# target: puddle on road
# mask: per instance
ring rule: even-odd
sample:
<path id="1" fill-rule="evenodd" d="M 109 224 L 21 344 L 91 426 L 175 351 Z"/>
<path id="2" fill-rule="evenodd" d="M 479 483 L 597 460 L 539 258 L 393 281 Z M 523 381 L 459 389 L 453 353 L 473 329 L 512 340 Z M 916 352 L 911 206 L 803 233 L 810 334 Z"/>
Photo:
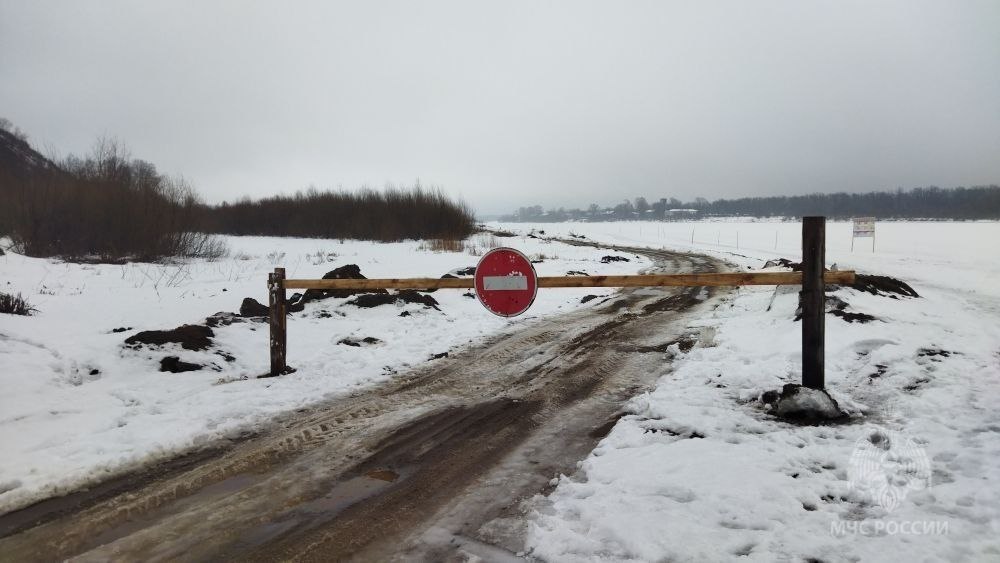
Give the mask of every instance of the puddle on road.
<path id="1" fill-rule="evenodd" d="M 399 474 L 389 469 L 377 469 L 339 483 L 324 496 L 297 506 L 296 510 L 311 514 L 328 514 L 332 516 L 353 504 L 371 497 L 385 489 L 399 478 Z"/>
<path id="2" fill-rule="evenodd" d="M 401 477 L 398 472 L 385 468 L 379 468 L 337 483 L 324 496 L 296 505 L 287 513 L 278 517 L 274 520 L 249 529 L 242 533 L 229 551 L 230 554 L 253 549 L 272 541 L 289 532 L 313 528 L 331 520 L 344 510 L 357 503 L 378 495 L 396 483 Z"/>

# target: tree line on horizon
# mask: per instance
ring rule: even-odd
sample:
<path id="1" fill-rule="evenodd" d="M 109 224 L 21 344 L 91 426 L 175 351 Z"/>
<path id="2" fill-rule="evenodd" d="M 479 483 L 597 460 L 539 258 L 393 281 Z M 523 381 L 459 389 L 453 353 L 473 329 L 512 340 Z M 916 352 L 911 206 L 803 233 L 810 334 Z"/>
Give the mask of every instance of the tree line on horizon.
<path id="1" fill-rule="evenodd" d="M 542 222 L 648 220 L 663 221 L 711 217 L 771 217 L 794 218 L 818 214 L 833 219 L 872 216 L 883 219 L 916 219 L 989 220 L 1000 219 L 1000 186 L 991 185 L 945 189 L 934 186 L 883 192 L 815 194 L 792 196 L 753 197 L 710 201 L 700 197 L 690 202 L 683 202 L 675 198 L 662 198 L 651 203 L 643 196 L 616 205 L 602 207 L 594 203 L 584 209 L 551 208 L 546 210 L 539 206 L 520 207 L 512 214 L 501 216 L 499 220 L 510 222 Z"/>
<path id="2" fill-rule="evenodd" d="M 29 145 L 26 134 L 6 120 L 0 122 L 0 237 L 8 236 L 14 250 L 25 255 L 105 262 L 152 261 L 172 257 L 220 258 L 227 250 L 216 234 L 354 239 L 386 242 L 410 239 L 464 239 L 476 229 L 475 215 L 465 203 L 450 198 L 439 189 L 426 189 L 418 183 L 413 188 L 387 187 L 383 190 L 321 191 L 313 188 L 288 196 L 277 196 L 212 205 L 205 204 L 193 187 L 182 179 L 161 174 L 152 163 L 133 157 L 124 146 L 113 140 L 99 139 L 90 155 L 55 160 L 42 156 Z"/>

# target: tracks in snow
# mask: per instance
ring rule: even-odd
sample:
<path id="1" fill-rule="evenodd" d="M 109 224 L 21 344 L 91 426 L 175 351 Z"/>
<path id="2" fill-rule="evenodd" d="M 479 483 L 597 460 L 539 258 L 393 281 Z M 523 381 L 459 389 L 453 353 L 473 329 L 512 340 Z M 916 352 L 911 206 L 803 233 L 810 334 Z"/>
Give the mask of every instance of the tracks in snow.
<path id="1" fill-rule="evenodd" d="M 525 500 L 547 489 L 550 478 L 570 472 L 610 428 L 624 401 L 652 384 L 663 370 L 665 345 L 684 337 L 689 319 L 703 313 L 715 298 L 711 289 L 683 288 L 679 290 L 637 289 L 621 292 L 602 305 L 536 321 L 398 377 L 388 383 L 287 416 L 262 434 L 160 475 L 134 478 L 88 506 L 85 496 L 60 509 L 63 513 L 29 529 L 24 523 L 0 540 L 0 559 L 21 561 L 72 558 L 80 561 L 185 559 L 314 560 L 439 560 L 470 555 L 499 560 L 520 551 L 523 539 Z M 671 272 L 718 271 L 723 263 L 703 256 L 635 248 L 616 249 L 652 257 L 657 269 Z"/>

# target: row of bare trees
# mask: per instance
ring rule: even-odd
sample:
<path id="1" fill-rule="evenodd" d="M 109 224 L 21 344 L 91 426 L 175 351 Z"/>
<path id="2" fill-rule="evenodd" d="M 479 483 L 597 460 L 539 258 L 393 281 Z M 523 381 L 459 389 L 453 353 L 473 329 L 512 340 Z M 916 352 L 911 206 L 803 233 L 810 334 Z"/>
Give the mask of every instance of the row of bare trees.
<path id="1" fill-rule="evenodd" d="M 4 202 L 1 222 L 7 230 L 16 251 L 33 256 L 57 256 L 94 261 L 154 260 L 175 256 L 217 257 L 225 252 L 224 244 L 200 230 L 198 197 L 185 181 L 160 175 L 152 164 L 131 157 L 115 140 L 98 141 L 91 155 L 84 158 L 70 157 L 52 167 L 18 170 L 7 167 L 0 172 L 0 195 Z"/>
<path id="2" fill-rule="evenodd" d="M 452 200 L 439 189 L 386 187 L 382 192 L 366 188 L 356 192 L 307 190 L 291 196 L 278 196 L 213 206 L 203 204 L 187 182 L 160 174 L 151 163 L 133 158 L 116 140 L 99 140 L 91 154 L 82 158 L 72 156 L 55 162 L 36 153 L 22 136 L 14 135 L 8 128 L 0 130 L 0 236 L 9 236 L 16 251 L 33 256 L 51 256 L 107 262 L 130 260 L 150 261 L 171 257 L 218 257 L 225 253 L 225 247 L 214 234 L 286 236 L 394 241 L 409 239 L 462 239 L 475 231 L 474 213 L 463 203 Z"/>
<path id="3" fill-rule="evenodd" d="M 426 189 L 418 184 L 408 189 L 389 186 L 383 190 L 363 189 L 355 192 L 307 190 L 291 196 L 276 196 L 255 200 L 245 199 L 232 204 L 225 203 L 207 210 L 206 227 L 210 232 L 243 235 L 284 236 L 394 241 L 409 239 L 463 239 L 475 230 L 475 215 L 464 203 L 454 201 L 438 189 Z"/>

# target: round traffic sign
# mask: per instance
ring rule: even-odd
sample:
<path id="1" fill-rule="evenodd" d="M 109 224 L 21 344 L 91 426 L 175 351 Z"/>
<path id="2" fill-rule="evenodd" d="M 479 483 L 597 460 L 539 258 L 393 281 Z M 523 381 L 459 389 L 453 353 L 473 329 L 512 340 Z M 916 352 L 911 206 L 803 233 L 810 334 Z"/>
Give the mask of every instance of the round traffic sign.
<path id="1" fill-rule="evenodd" d="M 527 310 L 534 300 L 537 292 L 538 280 L 535 270 L 529 259 L 519 251 L 509 248 L 497 248 L 488 252 L 480 259 L 475 272 L 475 288 L 478 299 L 488 310 L 499 316 L 510 317 L 516 316 Z"/>

